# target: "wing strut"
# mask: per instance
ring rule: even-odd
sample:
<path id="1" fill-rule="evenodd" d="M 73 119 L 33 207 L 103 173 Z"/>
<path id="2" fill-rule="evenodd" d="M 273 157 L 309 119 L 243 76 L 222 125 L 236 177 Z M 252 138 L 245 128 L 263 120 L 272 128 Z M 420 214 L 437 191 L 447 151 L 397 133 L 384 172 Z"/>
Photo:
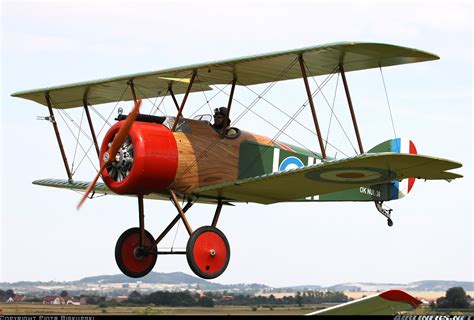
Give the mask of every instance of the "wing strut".
<path id="1" fill-rule="evenodd" d="M 69 181 L 73 180 L 72 179 L 72 175 L 70 170 L 62 142 L 57 124 L 55 120 L 50 98 L 49 93 L 45 93 L 45 97 L 49 111 L 50 114 L 51 122 L 53 125 L 56 136 L 65 167 Z"/>
<path id="2" fill-rule="evenodd" d="M 228 109 L 223 123 L 224 124 L 222 129 L 221 134 L 224 136 L 226 133 L 226 127 L 228 124 L 230 112 L 232 104 L 235 87 L 237 80 L 237 79 L 235 76 L 232 82 L 232 85 L 230 94 L 227 109 Z"/>
<path id="3" fill-rule="evenodd" d="M 175 106 L 178 112 L 179 110 L 179 105 L 174 94 L 173 89 L 172 91 L 172 86 L 170 85 L 168 89 L 168 91 L 169 91 L 172 98 L 174 102 Z"/>
<path id="4" fill-rule="evenodd" d="M 100 150 L 98 144 L 97 139 L 89 111 L 87 99 L 88 99 L 88 94 L 89 90 L 87 89 L 84 95 L 83 100 L 83 104 L 90 129 L 95 147 L 97 154 L 98 157 L 100 157 Z"/>
<path id="5" fill-rule="evenodd" d="M 176 118 L 171 130 L 173 132 L 175 131 L 178 124 L 180 117 L 181 119 L 183 109 L 185 105 L 186 101 L 192 86 L 197 73 L 197 70 L 194 70 L 184 97 L 180 107 Z"/>
<path id="6" fill-rule="evenodd" d="M 137 101 L 137 97 L 135 92 L 134 83 L 133 85 L 133 80 L 131 80 L 127 83 L 130 85 L 132 96 L 134 100 L 134 103 L 138 102 Z"/>
<path id="7" fill-rule="evenodd" d="M 314 122 L 320 146 L 323 161 L 325 158 L 326 160 L 326 154 L 323 142 L 319 125 L 317 118 L 317 117 L 311 92 L 307 78 L 304 62 L 302 54 L 298 56 L 298 58 L 306 90 L 308 96 L 308 100 L 311 108 L 312 115 Z"/>
<path id="8" fill-rule="evenodd" d="M 340 63 L 339 67 L 343 82 L 347 99 L 352 119 L 353 124 L 359 147 L 360 153 L 360 155 L 364 153 L 361 140 L 359 131 L 355 115 L 349 90 L 344 70 L 342 63 L 341 65 Z"/>

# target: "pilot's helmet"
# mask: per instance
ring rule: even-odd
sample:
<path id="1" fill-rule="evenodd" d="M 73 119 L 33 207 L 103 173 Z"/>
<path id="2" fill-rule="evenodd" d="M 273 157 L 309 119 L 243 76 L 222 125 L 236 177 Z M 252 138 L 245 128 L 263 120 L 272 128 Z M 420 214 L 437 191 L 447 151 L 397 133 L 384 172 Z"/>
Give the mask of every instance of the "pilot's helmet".
<path id="1" fill-rule="evenodd" d="M 225 118 L 228 113 L 228 108 L 226 107 L 221 107 L 219 108 L 215 108 L 214 111 L 214 115 L 221 115 Z M 228 124 L 232 123 L 231 122 L 230 117 L 228 120 Z"/>

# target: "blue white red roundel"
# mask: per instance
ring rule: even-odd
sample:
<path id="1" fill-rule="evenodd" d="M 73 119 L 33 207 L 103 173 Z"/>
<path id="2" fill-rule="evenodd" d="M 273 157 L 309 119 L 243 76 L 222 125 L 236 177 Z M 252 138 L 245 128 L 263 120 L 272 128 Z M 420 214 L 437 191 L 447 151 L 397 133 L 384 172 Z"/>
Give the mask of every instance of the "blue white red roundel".
<path id="1" fill-rule="evenodd" d="M 289 156 L 282 161 L 279 167 L 279 170 L 280 172 L 285 171 L 292 170 L 300 168 L 304 166 L 303 162 L 298 158 L 293 156 Z"/>

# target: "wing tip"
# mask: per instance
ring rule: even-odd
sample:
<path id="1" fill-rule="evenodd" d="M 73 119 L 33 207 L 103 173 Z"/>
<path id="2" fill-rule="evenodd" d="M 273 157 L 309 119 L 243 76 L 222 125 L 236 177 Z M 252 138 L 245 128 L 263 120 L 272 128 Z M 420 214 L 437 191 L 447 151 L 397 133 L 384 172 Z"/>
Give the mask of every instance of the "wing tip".
<path id="1" fill-rule="evenodd" d="M 386 300 L 394 301 L 403 302 L 411 304 L 414 308 L 418 307 L 422 302 L 416 298 L 404 291 L 396 289 L 392 289 L 384 292 L 379 295 L 382 298 Z"/>

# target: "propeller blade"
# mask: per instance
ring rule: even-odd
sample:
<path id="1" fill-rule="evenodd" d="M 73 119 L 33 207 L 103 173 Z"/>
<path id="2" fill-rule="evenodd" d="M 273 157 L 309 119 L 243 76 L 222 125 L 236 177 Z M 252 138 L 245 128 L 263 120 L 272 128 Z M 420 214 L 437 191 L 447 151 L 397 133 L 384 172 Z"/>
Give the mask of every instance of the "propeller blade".
<path id="1" fill-rule="evenodd" d="M 131 127 L 139 112 L 139 109 L 141 105 L 142 100 L 138 99 L 135 104 L 134 109 L 130 112 L 125 121 L 126 121 L 124 125 L 122 125 L 120 129 L 115 136 L 109 149 L 104 156 L 104 161 L 108 163 L 113 162 L 118 151 L 127 137 Z"/>
<path id="2" fill-rule="evenodd" d="M 102 166 L 94 179 L 86 190 L 76 208 L 79 209 L 81 209 L 80 208 L 89 194 L 93 189 L 102 172 L 105 168 L 107 164 L 105 162 Z"/>
<path id="3" fill-rule="evenodd" d="M 124 142 L 127 137 L 132 125 L 136 118 L 139 113 L 139 109 L 141 105 L 142 100 L 138 99 L 135 103 L 134 109 L 130 112 L 125 121 L 115 136 L 109 149 L 105 152 L 104 157 L 104 162 L 96 176 L 87 189 L 81 199 L 76 208 L 79 209 L 82 205 L 90 193 L 93 189 L 101 174 L 108 164 L 113 162 L 119 149 Z"/>

